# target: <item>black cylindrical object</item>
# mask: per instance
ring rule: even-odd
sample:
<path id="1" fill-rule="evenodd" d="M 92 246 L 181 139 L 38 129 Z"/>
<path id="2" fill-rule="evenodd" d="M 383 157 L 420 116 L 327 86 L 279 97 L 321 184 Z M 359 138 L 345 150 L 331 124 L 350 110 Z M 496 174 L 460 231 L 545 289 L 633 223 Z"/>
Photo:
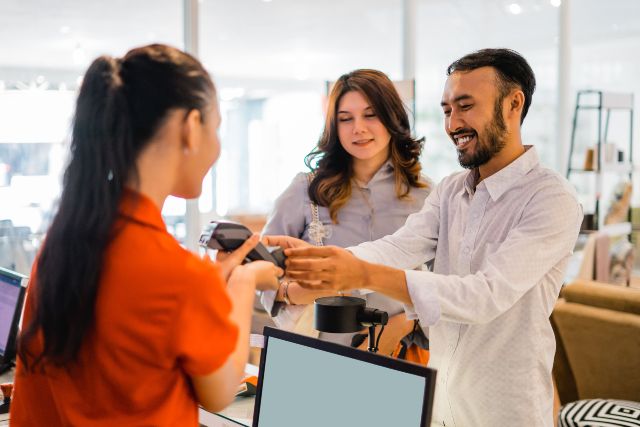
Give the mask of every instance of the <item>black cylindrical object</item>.
<path id="1" fill-rule="evenodd" d="M 315 299 L 315 314 L 314 325 L 315 329 L 322 332 L 337 333 L 352 333 L 361 331 L 363 327 L 358 318 L 360 313 L 365 309 L 366 301 L 361 298 L 346 296 L 334 296 Z"/>

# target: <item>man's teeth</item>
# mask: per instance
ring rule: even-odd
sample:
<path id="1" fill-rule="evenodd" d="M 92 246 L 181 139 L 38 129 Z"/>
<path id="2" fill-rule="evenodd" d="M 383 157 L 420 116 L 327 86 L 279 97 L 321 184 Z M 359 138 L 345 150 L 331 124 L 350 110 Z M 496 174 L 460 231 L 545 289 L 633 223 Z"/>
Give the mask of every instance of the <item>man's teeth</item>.
<path id="1" fill-rule="evenodd" d="M 463 136 L 465 137 L 460 137 L 456 139 L 456 141 L 457 145 L 461 145 L 466 143 L 470 141 L 472 138 L 472 136 Z"/>

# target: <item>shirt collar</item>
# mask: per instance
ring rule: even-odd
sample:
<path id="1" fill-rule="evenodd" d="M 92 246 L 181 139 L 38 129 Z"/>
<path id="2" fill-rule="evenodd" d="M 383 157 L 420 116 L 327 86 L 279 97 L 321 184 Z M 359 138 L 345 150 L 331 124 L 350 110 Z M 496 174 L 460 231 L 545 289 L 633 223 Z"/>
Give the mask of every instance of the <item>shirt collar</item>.
<path id="1" fill-rule="evenodd" d="M 392 160 L 388 159 L 379 169 L 374 175 L 370 181 L 365 185 L 361 188 L 367 188 L 372 185 L 391 176 L 394 172 L 394 168 Z"/>
<path id="2" fill-rule="evenodd" d="M 160 210 L 150 198 L 129 188 L 125 188 L 121 198 L 119 210 L 121 216 L 127 219 L 153 227 L 163 231 L 167 229 Z"/>
<path id="3" fill-rule="evenodd" d="M 525 145 L 525 152 L 507 166 L 482 181 L 487 189 L 488 193 L 494 202 L 498 199 L 517 182 L 519 178 L 525 175 L 539 164 L 539 158 L 535 147 L 529 145 Z M 477 180 L 479 170 L 475 168 L 468 173 L 464 183 L 464 187 L 468 194 L 474 194 L 474 185 Z"/>

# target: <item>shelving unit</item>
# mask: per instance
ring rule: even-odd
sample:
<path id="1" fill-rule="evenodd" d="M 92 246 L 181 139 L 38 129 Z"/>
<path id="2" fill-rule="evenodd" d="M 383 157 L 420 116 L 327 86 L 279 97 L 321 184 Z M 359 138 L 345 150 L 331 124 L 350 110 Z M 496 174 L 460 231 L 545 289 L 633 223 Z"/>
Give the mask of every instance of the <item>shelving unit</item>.
<path id="1" fill-rule="evenodd" d="M 632 182 L 634 172 L 638 171 L 633 164 L 633 135 L 634 97 L 633 93 L 615 93 L 592 90 L 582 90 L 577 93 L 571 136 L 571 141 L 568 159 L 567 179 L 571 180 L 573 174 L 595 174 L 595 191 L 593 195 L 595 202 L 593 222 L 593 229 L 597 230 L 602 228 L 604 224 L 604 217 L 601 213 L 602 205 L 601 201 L 603 190 L 603 174 L 608 173 L 627 175 Z M 592 169 L 580 168 L 573 167 L 572 163 L 574 151 L 576 147 L 576 134 L 578 123 L 579 113 L 585 114 L 589 112 L 597 112 L 597 137 L 594 149 L 594 164 Z M 629 114 L 629 126 L 627 150 L 623 162 L 604 162 L 605 155 L 604 150 L 605 144 L 608 140 L 610 119 L 613 112 L 617 112 L 621 114 Z M 627 220 L 631 221 L 631 210 L 629 209 Z M 615 158 L 619 156 L 616 151 Z"/>

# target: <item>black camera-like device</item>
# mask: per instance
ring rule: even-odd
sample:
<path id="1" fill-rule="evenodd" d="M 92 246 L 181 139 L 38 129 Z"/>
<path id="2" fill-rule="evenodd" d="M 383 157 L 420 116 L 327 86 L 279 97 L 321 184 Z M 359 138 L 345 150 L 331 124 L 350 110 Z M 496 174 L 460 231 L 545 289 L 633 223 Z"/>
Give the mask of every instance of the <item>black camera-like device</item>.
<path id="1" fill-rule="evenodd" d="M 252 232 L 245 226 L 237 222 L 222 220 L 216 220 L 209 223 L 200 237 L 199 241 L 200 247 L 226 251 L 233 251 L 240 247 L 244 242 L 252 236 Z M 285 256 L 282 247 L 268 247 L 259 242 L 256 246 L 247 256 L 246 262 L 261 260 L 269 261 L 281 268 L 285 270 Z"/>

